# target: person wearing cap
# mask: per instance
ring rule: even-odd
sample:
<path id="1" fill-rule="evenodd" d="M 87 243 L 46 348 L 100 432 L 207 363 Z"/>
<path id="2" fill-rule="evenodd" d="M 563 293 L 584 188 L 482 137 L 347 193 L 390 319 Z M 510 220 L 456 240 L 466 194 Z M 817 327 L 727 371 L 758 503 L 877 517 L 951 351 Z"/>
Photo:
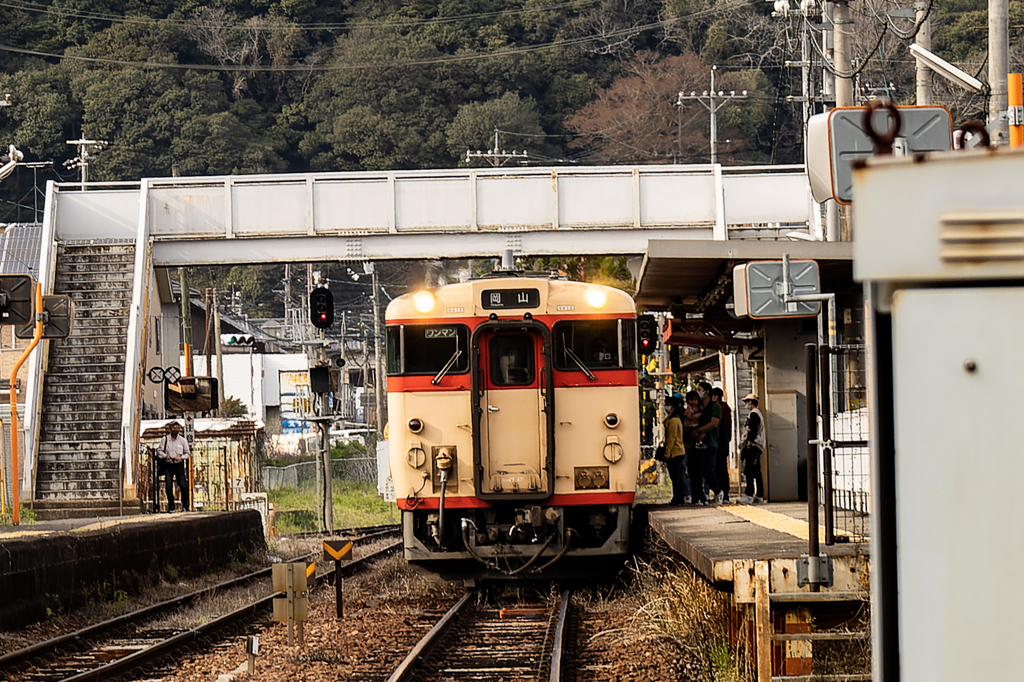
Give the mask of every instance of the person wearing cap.
<path id="1" fill-rule="evenodd" d="M 742 399 L 749 412 L 744 429 L 744 438 L 740 444 L 740 455 L 743 466 L 743 470 L 746 481 L 744 494 L 739 501 L 746 503 L 756 503 L 763 502 L 764 492 L 763 476 L 761 470 L 761 455 L 765 448 L 765 440 L 764 419 L 758 407 L 759 401 L 756 394 L 750 393 Z"/>
<path id="2" fill-rule="evenodd" d="M 163 468 L 165 475 L 165 490 L 167 497 L 167 512 L 175 512 L 174 484 L 177 483 L 181 498 L 181 507 L 183 511 L 190 511 L 189 487 L 186 475 L 185 465 L 190 456 L 190 449 L 188 441 L 184 436 L 180 435 L 181 427 L 178 422 L 173 421 L 168 425 L 169 433 L 163 437 L 157 450 L 157 456 L 163 463 Z"/>
<path id="3" fill-rule="evenodd" d="M 691 497 L 690 485 L 686 474 L 687 464 L 687 457 L 683 442 L 684 432 L 681 418 L 683 411 L 683 404 L 680 398 L 674 395 L 665 400 L 667 413 L 664 423 L 665 433 L 665 461 L 672 484 L 673 495 L 669 504 L 676 505 L 689 504 Z"/>

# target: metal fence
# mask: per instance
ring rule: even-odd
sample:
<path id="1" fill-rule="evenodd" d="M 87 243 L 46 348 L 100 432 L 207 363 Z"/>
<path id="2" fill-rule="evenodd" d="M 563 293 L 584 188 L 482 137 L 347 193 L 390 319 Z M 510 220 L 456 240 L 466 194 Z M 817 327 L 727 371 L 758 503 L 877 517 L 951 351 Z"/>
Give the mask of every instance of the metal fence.
<path id="1" fill-rule="evenodd" d="M 303 486 L 315 484 L 317 464 L 315 461 L 297 463 L 284 467 L 262 467 L 262 484 L 264 490 L 272 490 L 283 487 L 291 487 L 300 490 Z M 373 482 L 377 480 L 377 463 L 374 457 L 352 457 L 344 459 L 336 459 L 331 461 L 332 480 L 346 481 Z"/>
<path id="2" fill-rule="evenodd" d="M 826 544 L 847 541 L 867 541 L 869 533 L 868 516 L 871 504 L 871 469 L 868 442 L 870 430 L 867 403 L 867 369 L 864 345 L 842 345 L 833 347 L 821 346 L 820 392 L 821 398 L 820 492 L 825 514 Z"/>

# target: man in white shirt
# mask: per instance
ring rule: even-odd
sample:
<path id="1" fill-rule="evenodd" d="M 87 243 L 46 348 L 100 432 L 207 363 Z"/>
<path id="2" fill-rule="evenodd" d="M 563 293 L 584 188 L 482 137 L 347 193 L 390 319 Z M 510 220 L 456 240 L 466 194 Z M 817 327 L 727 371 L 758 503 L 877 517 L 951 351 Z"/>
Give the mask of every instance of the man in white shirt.
<path id="1" fill-rule="evenodd" d="M 180 434 L 181 428 L 180 424 L 172 421 L 169 425 L 169 434 L 164 436 L 161 440 L 156 455 L 164 462 L 165 482 L 165 489 L 167 497 L 167 512 L 175 511 L 174 484 L 176 480 L 180 493 L 182 510 L 190 511 L 190 501 L 188 481 L 186 474 L 186 463 L 190 456 L 190 449 L 187 439 Z"/>

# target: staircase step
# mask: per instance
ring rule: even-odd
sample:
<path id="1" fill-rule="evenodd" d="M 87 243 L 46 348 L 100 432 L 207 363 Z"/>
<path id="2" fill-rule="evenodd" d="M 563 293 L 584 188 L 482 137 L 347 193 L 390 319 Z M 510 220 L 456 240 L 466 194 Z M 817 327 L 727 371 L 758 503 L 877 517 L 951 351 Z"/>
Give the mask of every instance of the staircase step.
<path id="1" fill-rule="evenodd" d="M 88 449 L 68 449 L 57 446 L 52 443 L 40 442 L 39 462 L 49 462 L 74 461 L 82 462 L 95 461 L 119 461 L 119 448 L 114 444 L 105 441 L 101 446 L 94 446 Z"/>
<path id="2" fill-rule="evenodd" d="M 63 491 L 49 490 L 36 490 L 36 503 L 55 501 L 66 501 L 99 503 L 104 502 L 117 502 L 119 494 L 118 490 Z M 102 511 L 109 508 L 105 506 L 95 508 L 81 507 L 74 510 L 37 512 L 37 518 L 41 520 L 55 520 L 65 518 L 87 518 L 105 516 L 116 516 L 121 514 L 115 511 Z M 125 514 L 131 513 L 132 506 L 125 502 L 124 509 Z"/>
<path id="3" fill-rule="evenodd" d="M 43 480 L 37 477 L 36 488 L 37 492 L 49 492 L 80 493 L 84 496 L 89 496 L 89 493 L 98 493 L 104 491 L 116 490 L 119 485 L 119 479 L 90 479 L 86 481 L 68 480 Z"/>
<path id="4" fill-rule="evenodd" d="M 72 469 L 76 471 L 88 471 L 113 468 L 117 471 L 119 459 L 111 458 L 85 460 L 79 459 L 61 458 L 51 459 L 39 459 L 39 471 L 64 471 L 68 469 Z"/>
<path id="5" fill-rule="evenodd" d="M 115 499 L 111 500 L 104 498 L 93 498 L 83 503 L 91 506 L 82 506 L 71 509 L 39 509 L 37 505 L 45 503 L 37 501 L 34 506 L 37 519 L 41 521 L 48 521 L 81 518 L 91 518 L 135 515 L 143 513 L 138 505 L 126 503 L 121 505 Z M 77 504 L 83 504 L 82 500 L 73 500 Z"/>

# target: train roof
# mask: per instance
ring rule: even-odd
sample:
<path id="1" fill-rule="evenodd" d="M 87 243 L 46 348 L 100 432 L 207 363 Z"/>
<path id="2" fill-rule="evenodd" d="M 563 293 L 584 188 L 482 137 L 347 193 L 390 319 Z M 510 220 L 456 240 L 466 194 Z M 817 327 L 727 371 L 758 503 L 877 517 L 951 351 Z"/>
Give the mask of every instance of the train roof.
<path id="1" fill-rule="evenodd" d="M 488 316 L 494 312 L 500 317 L 519 317 L 528 312 L 534 315 L 555 315 L 570 316 L 586 314 L 619 315 L 635 315 L 635 307 L 632 297 L 624 291 L 610 286 L 571 281 L 543 276 L 493 276 L 456 284 L 445 285 L 431 291 L 435 299 L 433 306 L 425 312 L 417 310 L 415 299 L 421 292 L 415 292 L 397 297 L 387 306 L 386 321 Z"/>

